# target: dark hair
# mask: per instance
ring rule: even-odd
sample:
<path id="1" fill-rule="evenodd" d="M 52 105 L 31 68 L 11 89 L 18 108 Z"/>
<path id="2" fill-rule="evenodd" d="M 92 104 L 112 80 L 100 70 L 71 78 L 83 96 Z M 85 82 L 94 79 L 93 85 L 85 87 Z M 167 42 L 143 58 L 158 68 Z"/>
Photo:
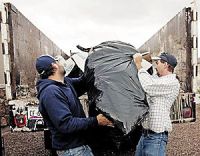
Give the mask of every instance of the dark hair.
<path id="1" fill-rule="evenodd" d="M 47 78 L 55 73 L 54 68 L 53 69 L 52 65 L 46 70 L 45 71 L 43 74 L 40 74 L 40 78 L 43 79 L 47 79 Z"/>
<path id="2" fill-rule="evenodd" d="M 168 71 L 173 73 L 174 71 L 174 67 L 169 64 L 168 65 Z"/>

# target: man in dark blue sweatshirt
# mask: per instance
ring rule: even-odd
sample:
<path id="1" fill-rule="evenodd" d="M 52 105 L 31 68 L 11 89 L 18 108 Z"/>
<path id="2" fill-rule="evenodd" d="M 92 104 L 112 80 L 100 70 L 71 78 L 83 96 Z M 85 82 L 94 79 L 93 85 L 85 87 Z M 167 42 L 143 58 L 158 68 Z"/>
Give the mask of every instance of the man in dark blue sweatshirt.
<path id="1" fill-rule="evenodd" d="M 93 156 L 92 152 L 90 148 L 86 143 L 84 138 L 84 134 L 87 129 L 100 125 L 105 126 L 112 126 L 112 122 L 110 122 L 107 118 L 100 114 L 96 117 L 92 117 L 86 118 L 84 111 L 78 97 L 87 90 L 84 82 L 84 77 L 76 78 L 72 78 L 64 77 L 65 71 L 63 65 L 59 63 L 56 59 L 49 55 L 43 55 L 38 57 L 36 61 L 36 69 L 39 74 L 41 79 L 37 83 L 37 87 L 39 103 L 39 110 L 41 113 L 47 126 L 50 130 L 52 135 L 52 148 L 57 149 L 57 154 L 65 156 L 69 155 L 72 156 L 78 155 L 85 156 Z"/>

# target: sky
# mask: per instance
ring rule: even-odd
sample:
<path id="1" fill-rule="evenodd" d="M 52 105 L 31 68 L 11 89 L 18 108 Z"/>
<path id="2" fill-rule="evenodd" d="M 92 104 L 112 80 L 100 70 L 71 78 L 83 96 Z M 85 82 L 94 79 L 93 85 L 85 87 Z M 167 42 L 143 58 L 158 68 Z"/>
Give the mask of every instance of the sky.
<path id="1" fill-rule="evenodd" d="M 25 16 L 38 28 L 63 50 L 68 53 L 70 50 L 77 51 L 76 45 L 80 44 L 84 47 L 91 47 L 108 40 L 118 40 L 130 43 L 131 44 L 138 48 L 146 41 L 158 31 L 172 18 L 185 7 L 191 6 L 192 0 L 3 0 L 3 2 L 10 2 Z M 198 8 L 200 13 L 200 0 L 197 0 Z M 197 27 L 200 27 L 199 23 Z"/>

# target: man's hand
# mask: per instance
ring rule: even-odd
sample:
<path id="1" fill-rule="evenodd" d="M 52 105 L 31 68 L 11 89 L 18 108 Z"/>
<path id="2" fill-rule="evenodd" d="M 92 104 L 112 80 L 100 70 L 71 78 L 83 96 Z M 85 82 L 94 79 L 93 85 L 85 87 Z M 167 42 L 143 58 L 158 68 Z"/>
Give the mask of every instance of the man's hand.
<path id="1" fill-rule="evenodd" d="M 151 63 L 152 65 L 152 60 L 151 53 L 148 53 L 144 55 L 142 53 L 142 58 L 147 61 Z"/>
<path id="2" fill-rule="evenodd" d="M 142 60 L 142 55 L 139 53 L 137 53 L 133 55 L 133 58 L 135 63 L 138 70 L 142 68 L 141 64 Z"/>
<path id="3" fill-rule="evenodd" d="M 98 124 L 102 126 L 109 126 L 113 127 L 114 126 L 112 122 L 107 119 L 104 115 L 100 114 L 97 116 L 97 118 Z"/>

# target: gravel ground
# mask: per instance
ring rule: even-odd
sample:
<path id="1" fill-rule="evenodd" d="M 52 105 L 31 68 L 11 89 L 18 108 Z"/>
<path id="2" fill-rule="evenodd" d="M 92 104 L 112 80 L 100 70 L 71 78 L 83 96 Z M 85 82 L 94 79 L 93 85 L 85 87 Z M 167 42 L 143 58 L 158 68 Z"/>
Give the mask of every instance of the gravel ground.
<path id="1" fill-rule="evenodd" d="M 200 154 L 200 140 L 199 142 L 200 134 L 200 105 L 197 105 L 197 118 L 196 122 L 191 123 L 173 124 L 173 132 L 170 134 L 169 139 L 167 150 L 167 156 L 199 156 Z M 45 150 L 43 142 L 44 142 L 43 133 L 44 132 L 17 132 L 11 133 L 9 129 L 10 128 L 3 128 L 2 133 L 3 133 L 5 149 L 6 156 L 46 156 L 50 155 L 49 151 Z"/>
<path id="2" fill-rule="evenodd" d="M 17 132 L 11 133 L 9 129 L 5 129 L 7 130 L 3 130 L 3 134 L 5 151 L 5 156 L 46 156 L 50 155 L 48 150 L 45 150 L 44 145 L 44 141 L 43 132 Z"/>
<path id="3" fill-rule="evenodd" d="M 167 150 L 168 156 L 200 156 L 200 139 L 199 141 L 200 135 L 200 104 L 198 104 L 196 108 L 197 108 L 197 119 L 195 122 L 178 124 L 173 124 L 173 130 L 170 135 L 169 138 L 168 146 Z"/>

